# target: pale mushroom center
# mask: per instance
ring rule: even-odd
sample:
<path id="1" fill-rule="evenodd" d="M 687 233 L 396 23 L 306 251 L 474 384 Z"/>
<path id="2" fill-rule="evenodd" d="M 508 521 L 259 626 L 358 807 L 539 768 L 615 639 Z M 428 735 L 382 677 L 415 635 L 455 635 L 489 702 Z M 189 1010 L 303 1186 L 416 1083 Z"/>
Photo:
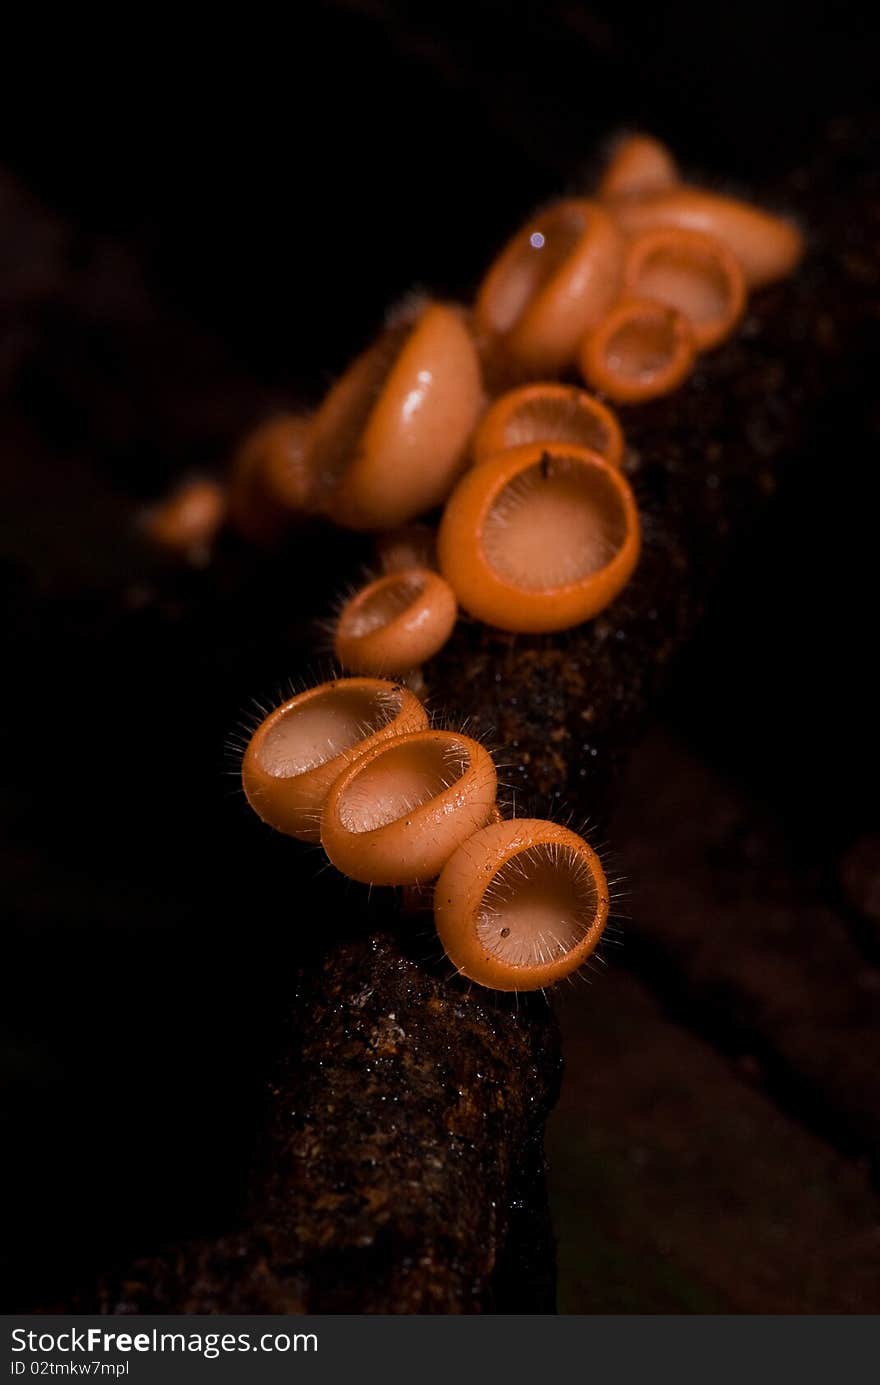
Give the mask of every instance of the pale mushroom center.
<path id="1" fill-rule="evenodd" d="M 400 710 L 400 694 L 389 690 L 338 688 L 327 690 L 284 712 L 259 742 L 257 752 L 260 765 L 264 772 L 276 778 L 294 777 L 328 762 L 387 725 Z"/>
<path id="2" fill-rule="evenodd" d="M 678 343 L 675 314 L 669 310 L 645 308 L 635 312 L 620 323 L 605 343 L 606 364 L 613 374 L 636 381 L 647 381 L 666 370 L 677 353 Z"/>
<path id="3" fill-rule="evenodd" d="M 730 298 L 730 285 L 722 265 L 710 251 L 670 244 L 658 246 L 644 256 L 633 289 L 638 296 L 670 305 L 695 324 L 714 323 L 727 314 Z"/>
<path id="4" fill-rule="evenodd" d="M 626 532 L 626 515 L 620 495 L 605 471 L 596 466 L 549 454 L 519 474 L 500 491 L 483 522 L 482 545 L 488 563 L 499 576 L 525 591 L 549 591 L 581 581 L 608 565 L 622 546 Z"/>
<path id="5" fill-rule="evenodd" d="M 492 878 L 482 897 L 476 923 L 478 936 L 485 951 L 509 966 L 529 968 L 549 964 L 561 959 L 581 944 L 595 921 L 598 901 L 596 886 L 592 873 L 581 857 L 570 847 L 554 843 L 540 843 L 523 850 L 506 862 Z"/>
<path id="6" fill-rule="evenodd" d="M 504 431 L 506 445 L 510 447 L 532 443 L 549 442 L 566 443 L 583 446 L 604 454 L 609 444 L 608 430 L 604 421 L 584 403 L 577 390 L 563 392 L 524 401 L 507 420 Z"/>
<path id="7" fill-rule="evenodd" d="M 459 742 L 430 739 L 391 747 L 353 775 L 339 801 L 339 817 L 344 828 L 351 833 L 366 833 L 405 818 L 453 786 L 468 770 L 470 759 L 466 749 Z"/>
<path id="8" fill-rule="evenodd" d="M 492 289 L 488 309 L 492 328 L 499 333 L 507 332 L 520 320 L 532 299 L 545 287 L 573 252 L 585 230 L 586 218 L 580 209 L 557 208 L 540 217 L 517 238 Z"/>
<path id="9" fill-rule="evenodd" d="M 388 579 L 352 603 L 345 611 L 341 623 L 341 632 L 349 637 L 363 638 L 386 626 L 403 614 L 425 591 L 425 578 L 416 574 L 405 574 Z"/>

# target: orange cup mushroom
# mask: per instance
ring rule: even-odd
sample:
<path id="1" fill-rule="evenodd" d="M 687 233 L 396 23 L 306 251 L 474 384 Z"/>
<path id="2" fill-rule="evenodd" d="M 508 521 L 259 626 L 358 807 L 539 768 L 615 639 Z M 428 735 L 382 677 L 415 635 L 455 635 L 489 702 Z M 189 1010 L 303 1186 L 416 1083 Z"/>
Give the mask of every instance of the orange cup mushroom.
<path id="1" fill-rule="evenodd" d="M 338 618 L 334 642 L 336 656 L 343 667 L 357 673 L 374 675 L 405 674 L 421 666 L 446 643 L 454 627 L 457 615 L 457 605 L 454 593 L 446 580 L 434 571 L 424 568 L 411 568 L 384 575 L 366 585 L 345 604 Z"/>
<path id="2" fill-rule="evenodd" d="M 662 227 L 671 227 L 704 232 L 723 242 L 734 254 L 742 267 L 748 289 L 758 288 L 790 274 L 797 267 L 803 252 L 803 238 L 800 231 L 791 221 L 730 197 L 687 185 L 681 185 L 644 196 L 626 199 L 615 206 L 614 212 L 623 230 L 629 235 Z"/>
<path id="3" fill-rule="evenodd" d="M 305 841 L 320 840 L 320 817 L 326 795 L 336 779 L 351 762 L 385 739 L 427 727 L 428 719 L 424 707 L 410 691 L 398 685 L 369 677 L 328 681 L 293 698 L 271 712 L 252 735 L 242 762 L 242 785 L 253 812 L 276 830 Z"/>
<path id="4" fill-rule="evenodd" d="M 504 991 L 540 989 L 576 972 L 595 950 L 606 924 L 609 910 L 609 888 L 597 855 L 583 839 L 562 826 L 538 819 L 515 819 L 488 826 L 465 842 L 448 860 L 435 887 L 435 923 L 446 954 L 461 975 L 484 986 Z"/>
<path id="5" fill-rule="evenodd" d="M 429 303 L 413 318 L 386 330 L 331 389 L 313 419 L 308 458 L 316 476 L 321 505 L 335 522 L 356 530 L 382 529 L 405 523 L 444 502 L 465 462 L 467 443 L 484 401 L 477 350 L 461 311 L 445 304 Z"/>
<path id="6" fill-rule="evenodd" d="M 173 492 L 150 509 L 143 518 L 144 530 L 152 542 L 170 552 L 183 554 L 196 561 L 205 556 L 225 516 L 227 502 L 225 490 L 218 482 L 208 478 L 194 478 L 183 483 Z"/>
<path id="7" fill-rule="evenodd" d="M 638 403 L 672 392 L 682 384 L 692 370 L 696 355 L 696 343 L 690 323 L 677 309 L 653 300 L 629 297 L 620 301 L 582 343 L 579 358 L 580 368 L 587 383 L 620 405 Z"/>
<path id="8" fill-rule="evenodd" d="M 498 352 L 523 370 L 534 375 L 557 373 L 573 360 L 581 336 L 603 316 L 618 295 L 623 255 L 623 240 L 615 220 L 602 205 L 582 198 L 557 202 L 536 216 L 514 236 L 491 266 L 479 290 L 474 312 L 477 331 L 495 345 Z"/>
<path id="9" fill-rule="evenodd" d="M 745 278 L 739 262 L 727 246 L 714 236 L 678 227 L 662 227 L 636 235 L 628 246 L 624 268 L 624 290 L 630 297 L 657 301 L 677 309 L 689 321 L 698 351 L 715 347 L 734 330 L 743 312 L 746 299 Z"/>
<path id="10" fill-rule="evenodd" d="M 619 139 L 614 146 L 609 163 L 599 185 L 598 196 L 603 201 L 654 193 L 676 185 L 680 180 L 678 168 L 670 150 L 659 141 L 647 135 L 627 135 Z"/>
<path id="11" fill-rule="evenodd" d="M 625 476 L 595 452 L 572 445 L 554 444 L 522 446 L 497 455 L 466 474 L 447 504 L 438 536 L 439 563 L 461 606 L 484 623 L 509 631 L 538 632 L 566 629 L 597 615 L 621 591 L 635 568 L 640 550 L 640 527 L 637 505 Z"/>
<path id="12" fill-rule="evenodd" d="M 436 878 L 455 849 L 488 822 L 496 801 L 497 776 L 490 754 L 475 740 L 454 732 L 424 730 L 397 737 L 374 747 L 338 777 L 327 796 L 321 820 L 321 842 L 330 861 L 345 875 L 368 885 L 413 885 Z"/>
<path id="13" fill-rule="evenodd" d="M 532 443 L 565 443 L 586 447 L 604 457 L 611 465 L 621 465 L 624 449 L 623 433 L 615 413 L 593 396 L 575 387 L 558 383 L 534 383 L 510 391 L 494 401 L 477 427 L 472 444 L 473 461 L 478 464 L 507 449 Z"/>
<path id="14" fill-rule="evenodd" d="M 307 458 L 309 420 L 302 415 L 288 414 L 272 418 L 259 425 L 244 441 L 234 461 L 230 485 L 230 521 L 244 537 L 256 542 L 272 541 L 283 531 L 292 516 L 310 511 L 312 504 L 314 477 Z"/>

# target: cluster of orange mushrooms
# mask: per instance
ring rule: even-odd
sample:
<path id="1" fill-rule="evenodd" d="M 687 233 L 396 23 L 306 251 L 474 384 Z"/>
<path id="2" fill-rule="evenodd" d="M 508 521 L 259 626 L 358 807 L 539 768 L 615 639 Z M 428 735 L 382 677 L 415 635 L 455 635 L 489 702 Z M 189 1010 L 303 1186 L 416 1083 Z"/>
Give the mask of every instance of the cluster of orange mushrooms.
<path id="1" fill-rule="evenodd" d="M 598 857 L 583 839 L 562 826 L 536 819 L 503 819 L 497 807 L 497 775 L 492 756 L 480 742 L 459 732 L 431 729 L 424 705 L 403 683 L 358 676 L 338 679 L 308 690 L 272 711 L 251 737 L 242 762 L 242 783 L 251 808 L 273 828 L 305 841 L 319 841 L 331 863 L 347 877 L 373 886 L 421 886 L 435 879 L 434 919 L 447 956 L 463 976 L 497 990 L 523 990 L 541 988 L 572 972 L 589 957 L 604 930 L 609 908 L 608 886 Z"/>
<path id="2" fill-rule="evenodd" d="M 334 623 L 334 654 L 352 677 L 321 685 L 278 707 L 256 730 L 243 759 L 243 787 L 255 812 L 279 831 L 321 843 L 332 864 L 354 879 L 382 885 L 420 885 L 435 879 L 435 921 L 446 952 L 462 975 L 497 989 L 535 989 L 573 972 L 592 953 L 608 919 L 608 889 L 598 857 L 581 837 L 548 821 L 499 818 L 495 767 L 486 749 L 465 735 L 429 729 L 427 715 L 407 682 L 447 642 L 461 609 L 491 627 L 510 632 L 559 631 L 595 617 L 620 593 L 637 565 L 641 541 L 638 509 L 625 472 L 625 437 L 612 407 L 651 400 L 682 385 L 700 353 L 714 348 L 736 328 L 749 292 L 793 271 L 802 253 L 802 235 L 788 219 L 684 182 L 668 149 L 646 136 L 620 140 L 593 199 L 571 198 L 549 205 L 514 235 L 487 272 L 471 309 L 427 300 L 409 303 L 334 385 L 313 415 L 277 417 L 261 426 L 242 446 L 226 493 L 208 480 L 190 484 L 152 515 L 153 535 L 168 546 L 202 546 L 225 516 L 252 540 L 270 539 L 295 516 L 318 515 L 348 529 L 375 532 L 378 574 L 344 604 Z M 415 522 L 442 507 L 438 529 Z"/>

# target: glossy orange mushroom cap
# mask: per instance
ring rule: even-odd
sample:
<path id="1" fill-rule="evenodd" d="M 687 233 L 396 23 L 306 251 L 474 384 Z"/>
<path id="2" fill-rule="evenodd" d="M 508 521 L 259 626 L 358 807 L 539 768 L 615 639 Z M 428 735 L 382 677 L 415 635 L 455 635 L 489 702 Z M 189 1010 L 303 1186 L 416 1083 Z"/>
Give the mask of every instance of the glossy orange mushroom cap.
<path id="1" fill-rule="evenodd" d="M 460 734 L 441 731 L 419 731 L 387 741 L 361 757 L 336 780 L 326 799 L 321 821 L 321 840 L 329 860 L 344 874 L 363 883 L 382 885 L 410 885 L 434 879 L 455 849 L 488 821 L 496 801 L 497 775 L 490 755 L 477 741 Z"/>
<path id="2" fill-rule="evenodd" d="M 467 443 L 483 402 L 481 374 L 476 349 L 463 314 L 452 306 L 430 302 L 413 318 L 388 329 L 370 349 L 357 359 L 326 397 L 313 419 L 308 456 L 314 469 L 323 508 L 336 523 L 358 530 L 383 529 L 407 522 L 443 502 L 464 465 Z"/>

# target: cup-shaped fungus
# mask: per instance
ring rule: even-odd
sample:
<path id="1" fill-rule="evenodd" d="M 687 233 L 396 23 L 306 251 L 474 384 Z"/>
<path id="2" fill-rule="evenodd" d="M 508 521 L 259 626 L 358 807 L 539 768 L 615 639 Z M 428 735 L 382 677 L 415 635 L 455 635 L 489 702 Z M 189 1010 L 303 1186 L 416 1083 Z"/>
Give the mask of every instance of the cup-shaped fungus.
<path id="1" fill-rule="evenodd" d="M 484 828 L 463 844 L 448 860 L 435 887 L 435 923 L 446 953 L 461 975 L 485 986 L 500 990 L 534 990 L 550 985 L 578 969 L 594 951 L 605 928 L 609 909 L 609 894 L 605 876 L 596 854 L 582 838 L 560 825 L 536 819 L 514 819 Z"/>
<path id="2" fill-rule="evenodd" d="M 510 391 L 494 401 L 477 427 L 472 443 L 472 457 L 477 464 L 502 451 L 531 443 L 566 443 L 585 447 L 600 454 L 613 465 L 619 465 L 623 457 L 624 441 L 622 430 L 614 413 L 595 397 L 578 388 L 558 383 L 534 383 Z"/>
<path id="3" fill-rule="evenodd" d="M 603 316 L 618 294 L 622 264 L 623 241 L 616 222 L 600 204 L 585 199 L 570 199 L 554 204 L 536 216 L 515 235 L 492 264 L 480 288 L 475 309 L 476 330 L 495 341 L 500 352 L 527 372 L 555 374 L 573 359 L 581 336 Z"/>
<path id="4" fill-rule="evenodd" d="M 179 487 L 149 510 L 143 520 L 144 530 L 155 544 L 172 552 L 185 554 L 195 561 L 205 556 L 224 518 L 226 510 L 226 493 L 221 485 L 209 478 L 194 478 L 182 483 Z"/>
<path id="5" fill-rule="evenodd" d="M 434 879 L 460 844 L 489 821 L 496 800 L 497 776 L 491 756 L 477 741 L 460 734 L 443 731 L 423 731 L 393 738 L 362 756 L 335 781 L 327 797 L 321 819 L 321 841 L 329 859 L 342 873 L 363 883 L 381 885 L 410 885 Z"/>
<path id="6" fill-rule="evenodd" d="M 465 474 L 446 506 L 438 537 L 439 564 L 463 608 L 486 623 L 510 631 L 535 632 L 561 630 L 578 624 L 597 614 L 621 591 L 636 565 L 641 542 L 637 506 L 625 476 L 598 454 L 569 444 L 526 445 L 497 455 Z"/>
<path id="7" fill-rule="evenodd" d="M 358 530 L 379 529 L 401 524 L 442 503 L 464 464 L 467 443 L 483 402 L 480 368 L 475 345 L 461 311 L 447 305 L 431 302 L 414 317 L 387 329 L 330 390 L 313 419 L 308 456 L 316 474 L 322 505 L 336 523 Z"/>
<path id="8" fill-rule="evenodd" d="M 692 369 L 696 353 L 696 344 L 690 323 L 678 310 L 668 305 L 648 299 L 626 298 L 619 302 L 594 330 L 586 336 L 581 346 L 579 361 L 586 382 L 617 403 L 638 403 L 673 391 L 681 385 Z"/>
<path id="9" fill-rule="evenodd" d="M 352 761 L 385 739 L 427 727 L 428 719 L 424 707 L 408 689 L 373 677 L 333 680 L 299 694 L 271 712 L 256 730 L 249 743 L 242 762 L 242 783 L 248 802 L 260 818 L 279 831 L 302 840 L 319 841 L 320 817 L 326 795 L 334 781 Z"/>
<path id="10" fill-rule="evenodd" d="M 628 246 L 624 266 L 624 291 L 632 297 L 657 301 L 675 308 L 687 318 L 692 330 L 697 350 L 704 350 L 715 346 L 732 332 L 743 312 L 746 296 L 744 275 L 738 260 L 722 241 L 705 233 L 676 227 L 663 227 L 637 234 Z"/>
<path id="11" fill-rule="evenodd" d="M 786 219 L 732 198 L 687 185 L 681 185 L 658 192 L 623 200 L 613 208 L 618 221 L 628 235 L 663 226 L 701 231 L 714 236 L 728 246 L 742 266 L 748 288 L 757 288 L 789 274 L 796 268 L 803 252 L 803 238 L 797 227 Z"/>
<path id="12" fill-rule="evenodd" d="M 452 589 L 444 578 L 430 569 L 416 567 L 384 575 L 366 585 L 345 604 L 338 618 L 334 642 L 336 656 L 343 667 L 357 673 L 377 675 L 404 674 L 419 667 L 434 655 L 448 640 L 456 621 L 457 605 Z"/>
<path id="13" fill-rule="evenodd" d="M 658 140 L 646 135 L 627 135 L 619 139 L 614 145 L 609 163 L 599 185 L 598 195 L 603 201 L 652 193 L 674 186 L 679 182 L 679 172 L 671 152 Z"/>
<path id="14" fill-rule="evenodd" d="M 277 416 L 262 423 L 245 438 L 234 461 L 230 483 L 230 518 L 233 524 L 246 538 L 259 542 L 272 540 L 281 533 L 292 516 L 311 509 L 314 478 L 307 459 L 309 421 L 305 416 L 290 414 Z"/>

